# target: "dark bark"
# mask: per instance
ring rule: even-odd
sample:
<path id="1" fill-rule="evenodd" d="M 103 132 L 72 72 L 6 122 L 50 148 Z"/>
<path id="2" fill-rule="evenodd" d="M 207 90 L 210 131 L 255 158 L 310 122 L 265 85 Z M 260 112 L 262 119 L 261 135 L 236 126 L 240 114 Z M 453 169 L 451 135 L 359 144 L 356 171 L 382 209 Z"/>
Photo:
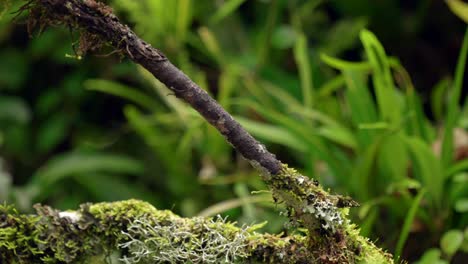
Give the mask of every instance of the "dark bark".
<path id="1" fill-rule="evenodd" d="M 77 25 L 92 34 L 99 37 L 103 42 L 107 42 L 120 51 L 133 61 L 141 65 L 169 88 L 175 95 L 191 105 L 195 109 L 229 141 L 233 147 L 252 163 L 257 163 L 271 174 L 275 175 L 279 173 L 282 167 L 280 161 L 261 144 L 250 135 L 239 123 L 202 89 L 180 70 L 171 63 L 163 53 L 141 39 L 127 26 L 122 24 L 117 17 L 113 14 L 111 9 L 103 4 L 90 0 L 37 0 L 40 4 L 43 13 L 47 15 L 52 23 L 67 23 L 73 26 Z M 157 23 L 157 17 L 154 22 Z"/>

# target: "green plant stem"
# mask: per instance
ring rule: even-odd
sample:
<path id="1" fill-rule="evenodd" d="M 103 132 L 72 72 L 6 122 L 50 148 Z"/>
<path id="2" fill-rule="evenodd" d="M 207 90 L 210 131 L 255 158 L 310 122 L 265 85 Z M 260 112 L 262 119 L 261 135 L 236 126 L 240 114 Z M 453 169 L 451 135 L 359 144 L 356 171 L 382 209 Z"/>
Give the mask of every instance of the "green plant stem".
<path id="1" fill-rule="evenodd" d="M 468 52 L 468 26 L 467 28 L 464 37 L 462 46 L 456 68 L 455 73 L 455 78 L 451 93 L 451 97 L 448 106 L 448 113 L 447 113 L 445 126 L 443 138 L 442 151 L 441 155 L 443 167 L 444 169 L 449 168 L 453 160 L 453 128 L 455 127 L 460 110 L 459 109 L 460 98 L 463 84 L 463 80 Z"/>

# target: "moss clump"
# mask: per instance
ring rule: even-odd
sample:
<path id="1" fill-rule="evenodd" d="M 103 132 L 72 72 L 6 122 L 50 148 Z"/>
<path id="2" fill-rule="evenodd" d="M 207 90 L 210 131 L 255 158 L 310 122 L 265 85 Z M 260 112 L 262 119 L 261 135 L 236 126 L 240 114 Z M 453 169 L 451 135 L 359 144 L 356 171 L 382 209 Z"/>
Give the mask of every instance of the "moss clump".
<path id="1" fill-rule="evenodd" d="M 161 219 L 173 214 L 167 211 L 159 211 L 147 203 L 135 200 L 121 202 L 94 204 L 83 204 L 78 211 L 68 212 L 60 212 L 47 206 L 35 205 L 37 215 L 20 215 L 12 206 L 0 205 L 0 263 L 71 263 L 82 262 L 90 256 L 102 256 L 102 257 L 117 249 L 117 245 L 126 237 L 121 234 L 134 220 L 150 214 L 155 219 Z"/>
<path id="2" fill-rule="evenodd" d="M 44 256 L 44 252 L 41 248 L 45 243 L 40 236 L 44 232 L 44 227 L 38 224 L 40 217 L 33 217 L 19 214 L 12 206 L 4 205 L 0 205 L 0 260 L 8 260 L 12 263 L 32 263 L 34 259 L 38 259 Z M 0 261 L 1 264 L 4 261 Z"/>
<path id="3" fill-rule="evenodd" d="M 347 215 L 350 207 L 359 206 L 351 198 L 338 195 L 333 195 L 324 190 L 317 182 L 306 177 L 300 174 L 295 170 L 284 165 L 283 169 L 280 174 L 264 177 L 271 189 L 274 196 L 275 200 L 285 203 L 287 210 L 287 214 L 290 219 L 292 226 L 306 229 L 309 238 L 308 247 L 313 256 L 314 262 L 321 263 L 357 263 L 363 261 L 370 261 L 379 260 L 374 263 L 393 263 L 391 256 L 383 252 L 365 238 L 359 236 L 359 231 L 350 222 Z"/>

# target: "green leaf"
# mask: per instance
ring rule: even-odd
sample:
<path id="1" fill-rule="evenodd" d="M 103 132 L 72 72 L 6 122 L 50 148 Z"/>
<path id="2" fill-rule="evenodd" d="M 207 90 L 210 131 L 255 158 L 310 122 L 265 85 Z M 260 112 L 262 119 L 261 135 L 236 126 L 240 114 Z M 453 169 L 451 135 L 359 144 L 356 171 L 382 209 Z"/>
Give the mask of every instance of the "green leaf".
<path id="1" fill-rule="evenodd" d="M 49 161 L 36 172 L 27 186 L 38 195 L 49 192 L 52 184 L 69 177 L 81 174 L 101 172 L 113 173 L 120 174 L 124 173 L 133 174 L 140 174 L 143 172 L 144 168 L 140 162 L 125 156 L 112 154 L 98 153 L 86 153 L 74 152 L 63 154 Z"/>
<path id="2" fill-rule="evenodd" d="M 409 234 L 411 230 L 411 226 L 413 222 L 420 204 L 421 200 L 426 192 L 425 189 L 421 189 L 418 194 L 414 199 L 406 215 L 405 219 L 397 244 L 395 251 L 395 263 L 400 257 L 403 249 Z"/>
<path id="3" fill-rule="evenodd" d="M 345 86 L 345 79 L 343 75 L 339 75 L 325 82 L 318 90 L 318 97 L 320 98 L 324 98 L 332 96 L 333 93 L 337 91 L 341 88 Z"/>
<path id="4" fill-rule="evenodd" d="M 412 159 L 415 177 L 420 179 L 421 182 L 428 192 L 428 195 L 432 201 L 433 205 L 437 208 L 441 208 L 444 188 L 444 179 L 440 162 L 435 156 L 430 146 L 425 143 L 422 139 L 411 137 L 403 137 L 405 141 Z"/>
<path id="5" fill-rule="evenodd" d="M 337 144 L 342 145 L 349 148 L 354 150 L 358 148 L 358 144 L 353 134 L 347 129 L 343 127 L 339 126 L 323 126 L 317 129 L 317 134 Z"/>
<path id="6" fill-rule="evenodd" d="M 191 24 L 192 20 L 192 1 L 190 0 L 180 0 L 176 2 L 178 2 L 177 11 L 177 19 L 175 19 L 176 27 L 176 32 L 178 40 L 182 42 L 185 41 L 186 36 Z"/>
<path id="7" fill-rule="evenodd" d="M 444 133 L 442 145 L 442 152 L 441 156 L 443 169 L 450 166 L 453 160 L 453 130 L 457 122 L 457 117 L 458 119 L 460 111 L 459 108 L 459 102 L 461 94 L 463 84 L 463 80 L 465 68 L 468 52 L 468 27 L 466 29 L 462 46 L 459 56 L 455 73 L 454 82 L 448 107 L 447 115 L 445 119 L 444 129 Z"/>
<path id="8" fill-rule="evenodd" d="M 216 36 L 213 31 L 206 27 L 201 27 L 198 29 L 198 33 L 205 47 L 209 52 L 209 54 L 219 65 L 223 65 L 225 61 L 225 58 L 224 53 L 221 48 Z"/>
<path id="9" fill-rule="evenodd" d="M 324 53 L 320 53 L 320 58 L 324 63 L 333 68 L 343 71 L 347 70 L 348 71 L 358 71 L 369 72 L 373 69 L 372 68 L 371 64 L 368 62 L 351 62 L 332 57 Z"/>
<path id="10" fill-rule="evenodd" d="M 386 189 L 386 191 L 387 193 L 404 192 L 408 190 L 409 189 L 416 189 L 416 190 L 421 188 L 421 184 L 419 181 L 409 178 L 404 178 L 396 182 L 391 183 Z"/>
<path id="11" fill-rule="evenodd" d="M 266 221 L 265 221 L 263 222 L 249 226 L 247 229 L 248 232 L 253 232 L 263 228 L 264 227 L 269 223 Z"/>
<path id="12" fill-rule="evenodd" d="M 379 173 L 379 183 L 385 185 L 389 183 L 401 182 L 406 178 L 407 174 L 407 169 L 409 164 L 408 157 L 408 152 L 406 146 L 402 137 L 402 133 L 396 133 L 387 136 L 383 139 L 381 147 L 377 156 L 377 162 Z"/>
<path id="13" fill-rule="evenodd" d="M 294 56 L 299 72 L 300 82 L 301 80 L 302 97 L 304 101 L 304 105 L 308 108 L 312 106 L 314 98 L 314 92 L 312 76 L 311 66 L 309 58 L 307 40 L 306 36 L 303 34 L 299 34 L 294 47 Z"/>
<path id="14" fill-rule="evenodd" d="M 27 105 L 23 99 L 16 97 L 4 96 L 0 96 L 0 123 L 11 121 L 16 122 L 20 124 L 24 124 L 28 123 L 31 118 L 31 114 L 29 109 Z"/>
<path id="15" fill-rule="evenodd" d="M 276 27 L 274 32 L 272 36 L 271 43 L 275 48 L 280 49 L 287 49 L 292 47 L 297 41 L 297 32 L 289 25 L 284 25 L 284 24 Z"/>
<path id="16" fill-rule="evenodd" d="M 39 152 L 44 153 L 49 151 L 63 141 L 67 134 L 70 124 L 70 116 L 64 112 L 60 111 L 53 114 L 54 115 L 45 120 L 41 125 L 37 133 L 37 143 L 36 147 Z"/>
<path id="17" fill-rule="evenodd" d="M 92 195 L 95 200 L 102 201 L 113 201 L 131 199 L 141 199 L 148 202 L 154 201 L 155 195 L 147 190 L 145 187 L 134 182 L 130 182 L 122 177 L 99 172 L 91 172 L 85 174 L 75 175 L 73 179 L 77 182 Z"/>
<path id="18" fill-rule="evenodd" d="M 241 4 L 245 2 L 247 0 L 227 0 L 229 1 L 224 1 L 225 3 L 214 13 L 210 19 L 210 23 L 212 24 L 216 24 L 217 23 L 237 10 Z"/>
<path id="19" fill-rule="evenodd" d="M 345 70 L 343 73 L 346 83 L 346 87 L 345 96 L 347 104 L 350 109 L 351 120 L 353 127 L 356 127 L 360 129 L 355 134 L 361 148 L 365 148 L 371 144 L 374 140 L 376 133 L 375 131 L 369 131 L 361 128 L 363 125 L 377 122 L 377 112 L 376 107 L 366 83 L 366 76 L 362 72 L 351 70 Z"/>
<path id="20" fill-rule="evenodd" d="M 314 133 L 335 143 L 352 149 L 356 149 L 358 145 L 356 138 L 352 131 L 329 116 L 319 111 L 307 108 L 299 104 L 295 104 L 291 102 L 288 106 L 292 113 L 296 114 L 302 117 L 308 121 L 315 121 L 319 123 L 315 129 L 316 130 Z"/>
<path id="21" fill-rule="evenodd" d="M 385 121 L 391 122 L 392 126 L 397 126 L 400 122 L 401 103 L 398 99 L 392 77 L 390 67 L 389 60 L 382 45 L 381 44 L 373 33 L 367 30 L 362 30 L 360 36 L 361 40 L 363 44 L 373 71 L 372 77 L 377 101 L 381 117 Z"/>
<path id="22" fill-rule="evenodd" d="M 230 101 L 232 94 L 235 90 L 238 85 L 237 83 L 239 79 L 239 75 L 238 71 L 235 67 L 231 66 L 232 67 L 226 66 L 219 77 L 219 89 L 217 101 L 219 102 L 219 104 L 229 112 L 230 110 Z"/>
<path id="23" fill-rule="evenodd" d="M 360 200 L 368 200 L 372 196 L 374 189 L 370 187 L 371 185 L 372 174 L 374 170 L 378 152 L 381 146 L 382 140 L 381 138 L 377 138 L 377 140 L 375 140 L 361 152 L 354 165 L 355 166 L 352 171 L 351 184 L 350 184 L 357 198 L 358 196 Z"/>
<path id="24" fill-rule="evenodd" d="M 257 137 L 264 140 L 290 147 L 297 150 L 304 153 L 307 149 L 303 142 L 287 130 L 281 127 L 258 122 L 236 116 L 235 119 L 252 134 Z"/>
<path id="25" fill-rule="evenodd" d="M 439 249 L 433 248 L 426 251 L 419 261 L 416 262 L 416 264 L 448 264 L 448 262 L 444 260 L 441 259 L 441 253 Z"/>
<path id="26" fill-rule="evenodd" d="M 467 23 L 468 23 L 468 4 L 462 1 L 458 0 L 446 0 L 447 5 L 448 5 L 452 12 L 460 18 Z"/>
<path id="27" fill-rule="evenodd" d="M 452 179 L 454 183 L 460 184 L 464 184 L 468 182 L 468 172 L 460 172 L 462 173 L 455 174 Z"/>
<path id="28" fill-rule="evenodd" d="M 154 109 L 155 102 L 150 98 L 150 96 L 143 93 L 134 88 L 115 82 L 106 80 L 98 79 L 90 79 L 86 81 L 83 84 L 86 89 L 91 90 L 98 91 L 121 97 L 128 100 L 133 102 L 140 106 L 150 110 Z"/>
<path id="29" fill-rule="evenodd" d="M 452 166 L 445 170 L 444 174 L 445 178 L 447 178 L 460 172 L 467 171 L 468 171 L 468 160 L 464 159 L 466 160 L 462 160 L 452 165 Z"/>
<path id="30" fill-rule="evenodd" d="M 327 33 L 320 48 L 324 53 L 335 55 L 355 46 L 357 44 L 360 31 L 365 27 L 367 23 L 366 19 L 359 17 L 360 18 L 348 19 L 341 19 L 337 21 L 333 24 L 331 28 L 327 29 Z"/>
<path id="31" fill-rule="evenodd" d="M 442 251 L 450 257 L 454 255 L 463 243 L 464 235 L 462 231 L 460 230 L 449 230 L 449 231 L 445 233 L 442 237 L 440 241 L 440 244 Z"/>
<path id="32" fill-rule="evenodd" d="M 455 204 L 455 210 L 460 213 L 467 213 L 468 211 L 468 198 L 463 198 L 461 199 L 456 201 Z"/>
<path id="33" fill-rule="evenodd" d="M 448 78 L 444 78 L 438 82 L 432 89 L 431 98 L 431 109 L 435 116 L 437 121 L 441 122 L 443 118 L 443 108 L 446 102 L 447 98 L 447 91 L 450 87 L 451 80 Z"/>

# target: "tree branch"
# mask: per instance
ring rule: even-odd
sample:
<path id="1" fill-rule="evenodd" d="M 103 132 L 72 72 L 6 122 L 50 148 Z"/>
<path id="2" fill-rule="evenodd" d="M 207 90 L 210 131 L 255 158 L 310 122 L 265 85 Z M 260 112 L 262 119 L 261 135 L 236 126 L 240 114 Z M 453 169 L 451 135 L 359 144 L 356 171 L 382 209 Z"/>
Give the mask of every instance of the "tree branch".
<path id="1" fill-rule="evenodd" d="M 163 83 L 177 96 L 189 104 L 196 110 L 227 139 L 230 144 L 245 158 L 253 163 L 257 163 L 269 173 L 274 175 L 279 173 L 281 169 L 281 162 L 261 144 L 256 140 L 227 112 L 221 107 L 217 101 L 210 97 L 206 91 L 202 89 L 187 76 L 170 62 L 163 53 L 138 37 L 128 26 L 121 24 L 117 17 L 113 14 L 110 8 L 93 0 L 41 0 L 36 2 L 47 10 L 46 14 L 55 21 L 81 27 L 90 33 L 98 36 L 101 41 L 109 43 L 135 62 L 141 65 Z"/>

